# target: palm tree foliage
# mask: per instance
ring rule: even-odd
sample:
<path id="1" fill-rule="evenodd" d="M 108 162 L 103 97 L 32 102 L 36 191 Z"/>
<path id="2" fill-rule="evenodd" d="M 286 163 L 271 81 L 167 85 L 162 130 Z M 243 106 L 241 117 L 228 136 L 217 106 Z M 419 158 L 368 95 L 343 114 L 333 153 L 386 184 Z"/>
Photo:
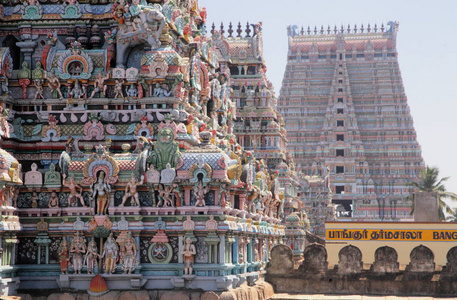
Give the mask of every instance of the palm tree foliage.
<path id="1" fill-rule="evenodd" d="M 415 187 L 421 192 L 438 192 L 438 198 L 439 202 L 438 215 L 440 220 L 446 220 L 445 212 L 451 214 L 454 212 L 450 206 L 443 199 L 448 199 L 452 201 L 457 201 L 457 194 L 447 191 L 443 183 L 449 179 L 449 177 L 446 177 L 439 179 L 439 170 L 437 167 L 433 167 L 427 166 L 426 169 L 421 171 L 420 174 L 419 181 L 409 183 L 409 185 Z"/>

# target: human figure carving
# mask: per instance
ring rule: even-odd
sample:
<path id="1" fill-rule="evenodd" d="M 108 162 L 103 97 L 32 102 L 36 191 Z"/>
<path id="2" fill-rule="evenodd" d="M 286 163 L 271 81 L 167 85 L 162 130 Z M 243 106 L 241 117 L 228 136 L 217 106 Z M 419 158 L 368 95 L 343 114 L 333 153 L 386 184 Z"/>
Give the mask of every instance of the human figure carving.
<path id="1" fill-rule="evenodd" d="M 105 274 L 110 274 L 114 273 L 117 266 L 118 247 L 113 237 L 113 234 L 111 233 L 104 245 L 103 250 L 102 256 L 104 259 L 104 264 L 103 266 Z"/>
<path id="2" fill-rule="evenodd" d="M 108 210 L 109 202 L 109 193 L 111 192 L 111 188 L 109 184 L 105 182 L 104 181 L 104 174 L 105 173 L 101 172 L 96 183 L 92 184 L 91 189 L 92 195 L 91 199 L 96 201 L 97 205 L 97 214 L 100 215 L 106 215 Z"/>
<path id="3" fill-rule="evenodd" d="M 195 206 L 205 206 L 205 194 L 208 193 L 209 189 L 205 184 L 204 186 L 202 180 L 199 180 L 197 184 L 195 184 L 194 189 L 194 193 L 196 201 Z"/>
<path id="4" fill-rule="evenodd" d="M 58 253 L 59 257 L 61 272 L 63 274 L 68 274 L 68 268 L 70 259 L 69 252 L 69 246 L 67 241 L 64 237 L 58 249 Z"/>
<path id="5" fill-rule="evenodd" d="M 70 96 L 74 99 L 78 99 L 82 98 L 85 94 L 86 93 L 86 89 L 83 85 L 82 89 L 80 85 L 78 79 L 76 79 L 74 85 L 74 86 L 69 93 Z"/>
<path id="6" fill-rule="evenodd" d="M 140 206 L 139 197 L 139 193 L 138 195 L 137 187 L 142 184 L 138 182 L 133 174 L 132 173 L 131 179 L 127 184 L 125 188 L 125 194 L 122 199 L 122 203 L 118 207 L 123 207 L 125 203 L 128 198 L 132 198 L 131 199 L 132 206 L 135 202 L 136 206 Z"/>
<path id="7" fill-rule="evenodd" d="M 63 99 L 63 96 L 61 90 L 60 91 L 61 86 L 59 78 L 56 77 L 55 74 L 54 70 L 51 70 L 47 77 L 48 82 L 48 86 L 52 94 L 53 91 L 57 91 L 58 94 L 60 99 Z"/>
<path id="8" fill-rule="evenodd" d="M 70 194 L 68 198 L 68 207 L 77 205 L 75 200 L 78 199 L 83 207 L 88 207 L 85 205 L 84 198 L 82 197 L 82 193 L 83 189 L 80 185 L 75 183 L 74 178 L 75 177 L 71 176 L 69 182 L 66 181 L 67 174 L 62 174 L 63 180 L 62 184 L 70 189 Z M 79 187 L 79 193 L 75 190 Z"/>
<path id="9" fill-rule="evenodd" d="M 109 79 L 109 73 L 105 75 L 103 74 L 101 70 L 100 70 L 96 76 L 95 78 L 94 85 L 94 89 L 92 93 L 91 94 L 89 99 L 92 99 L 97 92 L 102 92 L 103 97 L 104 96 L 106 95 L 107 85 L 103 82 L 105 82 L 105 80 Z"/>
<path id="10" fill-rule="evenodd" d="M 88 246 L 85 258 L 85 266 L 86 264 L 88 274 L 93 274 L 94 272 L 94 268 L 99 266 L 98 265 L 98 258 L 102 257 L 98 254 L 98 250 L 94 238 L 92 238 L 88 245 Z"/>
<path id="11" fill-rule="evenodd" d="M 194 245 L 193 246 L 192 241 L 189 237 L 185 239 L 185 244 L 183 248 L 182 252 L 184 263 L 184 275 L 192 275 L 193 269 L 194 257 L 196 254 L 196 249 Z"/>
<path id="12" fill-rule="evenodd" d="M 75 236 L 72 241 L 71 245 L 70 252 L 73 256 L 73 265 L 75 273 L 76 274 L 81 274 L 81 270 L 83 265 L 83 255 L 86 251 L 86 246 L 84 237 L 80 236 L 78 231 L 77 231 Z"/>
<path id="13" fill-rule="evenodd" d="M 52 192 L 51 195 L 50 199 L 49 200 L 48 207 L 51 208 L 58 208 L 59 206 L 59 199 L 56 192 Z"/>
<path id="14" fill-rule="evenodd" d="M 36 88 L 36 92 L 34 98 L 35 100 L 40 99 L 44 99 L 43 92 L 44 94 L 43 81 L 42 79 L 35 79 L 34 81 L 34 85 Z"/>
<path id="15" fill-rule="evenodd" d="M 33 193 L 32 191 L 31 202 L 31 207 L 33 208 L 37 208 L 38 204 L 38 200 L 39 198 L 38 193 L 34 191 Z"/>
<path id="16" fill-rule="evenodd" d="M 129 274 L 131 274 L 135 269 L 135 267 L 138 263 L 136 256 L 137 250 L 137 246 L 133 237 L 132 236 L 131 232 L 130 231 L 127 233 L 127 237 L 121 251 L 120 255 L 123 262 L 123 267 L 124 273 Z"/>
<path id="17" fill-rule="evenodd" d="M 124 82 L 126 82 L 122 79 L 116 79 L 115 82 L 115 90 L 114 88 L 115 93 L 114 98 L 124 98 L 122 87 Z"/>
<path id="18" fill-rule="evenodd" d="M 159 190 L 159 195 L 161 198 L 159 201 L 158 205 L 159 207 L 163 205 L 163 207 L 174 207 L 172 195 L 173 193 L 173 187 L 169 185 L 161 185 L 161 187 Z"/>

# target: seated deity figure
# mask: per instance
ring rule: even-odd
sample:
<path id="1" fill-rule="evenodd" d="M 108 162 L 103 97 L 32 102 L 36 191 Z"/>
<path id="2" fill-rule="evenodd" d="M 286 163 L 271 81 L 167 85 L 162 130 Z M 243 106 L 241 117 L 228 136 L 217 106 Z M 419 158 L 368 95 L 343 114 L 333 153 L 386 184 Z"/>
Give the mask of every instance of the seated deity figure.
<path id="1" fill-rule="evenodd" d="M 158 135 L 158 139 L 153 150 L 150 153 L 147 162 L 153 165 L 157 171 L 161 171 L 167 168 L 167 164 L 169 164 L 171 168 L 176 169 L 181 154 L 179 150 L 178 143 L 174 141 L 175 137 L 174 133 L 169 127 L 164 127 L 159 131 Z"/>
<path id="2" fill-rule="evenodd" d="M 142 24 L 142 25 L 146 30 L 147 31 L 151 31 L 151 28 L 148 27 L 147 22 L 146 16 L 144 11 L 149 9 L 148 7 L 142 4 L 141 5 L 139 0 L 132 0 L 132 3 L 129 8 L 130 15 L 132 16 L 133 20 L 133 22 L 137 24 L 137 25 Z M 141 26 L 135 26 L 139 28 Z"/>

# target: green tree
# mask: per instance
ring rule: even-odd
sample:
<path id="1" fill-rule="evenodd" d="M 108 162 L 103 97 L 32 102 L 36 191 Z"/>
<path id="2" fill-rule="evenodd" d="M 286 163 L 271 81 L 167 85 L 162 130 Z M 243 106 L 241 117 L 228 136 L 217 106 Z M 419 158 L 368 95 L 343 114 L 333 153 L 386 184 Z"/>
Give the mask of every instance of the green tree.
<path id="1" fill-rule="evenodd" d="M 420 174 L 419 181 L 415 182 L 409 183 L 409 185 L 415 187 L 421 192 L 438 192 L 438 199 L 439 203 L 438 214 L 440 220 L 446 220 L 445 213 L 453 214 L 454 212 L 450 206 L 443 199 L 448 199 L 452 201 L 457 201 L 457 194 L 447 191 L 443 183 L 449 179 L 449 177 L 446 177 L 439 179 L 439 169 L 436 167 L 431 167 L 427 166 L 426 169 L 421 171 Z"/>
<path id="2" fill-rule="evenodd" d="M 456 209 L 450 214 L 452 215 L 447 216 L 446 219 L 447 222 L 457 222 L 457 209 Z"/>

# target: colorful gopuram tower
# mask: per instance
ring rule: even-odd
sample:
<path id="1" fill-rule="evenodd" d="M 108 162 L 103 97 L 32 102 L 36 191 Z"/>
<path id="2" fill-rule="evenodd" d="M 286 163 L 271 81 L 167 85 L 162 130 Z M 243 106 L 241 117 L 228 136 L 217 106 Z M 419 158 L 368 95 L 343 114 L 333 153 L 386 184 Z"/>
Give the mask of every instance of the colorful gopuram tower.
<path id="1" fill-rule="evenodd" d="M 300 29 L 294 26 L 288 28 L 289 46 L 286 69 L 278 102 L 279 112 L 283 115 L 288 135 L 288 148 L 295 160 L 298 169 L 308 175 L 324 175 L 328 173 L 333 193 L 332 199 L 340 219 L 365 220 L 412 220 L 409 202 L 404 201 L 411 191 L 407 183 L 415 180 L 424 165 L 409 109 L 401 77 L 396 46 L 398 23 L 390 21 L 387 29 L 382 25 L 353 27 Z"/>
<path id="2" fill-rule="evenodd" d="M 297 193 L 281 189 L 281 175 L 270 171 L 266 164 L 276 165 L 287 160 L 284 152 L 261 163 L 251 151 L 252 143 L 238 142 L 234 127 L 238 112 L 230 91 L 230 65 L 218 53 L 220 39 L 206 36 L 206 9 L 198 7 L 198 1 L 102 1 L 69 0 L 64 2 L 30 0 L 26 2 L 3 1 L 0 11 L 0 102 L 4 112 L 0 118 L 2 131 L 10 130 L 0 145 L 12 154 L 0 151 L 0 184 L 3 189 L 0 200 L 0 248 L 2 252 L 0 271 L 0 294 L 11 294 L 17 289 L 39 292 L 44 295 L 58 289 L 85 292 L 88 288 L 91 295 L 101 295 L 110 289 L 119 290 L 183 289 L 209 291 L 234 289 L 247 281 L 253 284 L 268 261 L 271 247 L 283 241 L 287 228 L 282 222 L 284 211 L 292 213 L 300 210 L 285 201 Z M 280 118 L 264 102 L 265 122 L 276 130 L 264 147 L 279 147 L 284 140 Z M 258 87 L 263 101 L 275 101 L 266 79 L 261 76 L 248 86 Z M 304 244 L 303 236 L 295 240 L 291 230 L 290 239 L 301 256 Z M 294 169 L 283 165 L 284 174 Z M 260 97 L 250 92 L 250 101 Z M 296 218 L 288 221 L 297 227 Z"/>
<path id="3" fill-rule="evenodd" d="M 272 83 L 268 79 L 266 72 L 267 67 L 263 54 L 262 23 L 241 25 L 240 23 L 233 26 L 231 22 L 224 30 L 224 23 L 218 29 L 213 25 L 211 30 L 213 43 L 219 51 L 221 68 L 230 73 L 231 99 L 236 106 L 236 116 L 233 127 L 240 144 L 247 150 L 251 150 L 257 159 L 261 159 L 262 163 L 257 167 L 257 178 L 263 178 L 263 172 L 277 174 L 279 185 L 279 196 L 284 204 L 280 209 L 284 224 L 288 226 L 286 230 L 292 248 L 298 257 L 303 249 L 294 244 L 293 240 L 300 235 L 304 239 L 303 229 L 307 229 L 314 234 L 325 236 L 324 222 L 334 220 L 334 210 L 329 198 L 330 194 L 324 176 L 316 176 L 312 177 L 296 172 L 294 160 L 287 150 L 287 133 L 284 126 L 284 121 L 276 106 L 277 101 Z M 274 186 L 267 189 L 263 188 L 258 191 L 262 198 L 267 198 L 268 193 L 274 193 Z"/>

